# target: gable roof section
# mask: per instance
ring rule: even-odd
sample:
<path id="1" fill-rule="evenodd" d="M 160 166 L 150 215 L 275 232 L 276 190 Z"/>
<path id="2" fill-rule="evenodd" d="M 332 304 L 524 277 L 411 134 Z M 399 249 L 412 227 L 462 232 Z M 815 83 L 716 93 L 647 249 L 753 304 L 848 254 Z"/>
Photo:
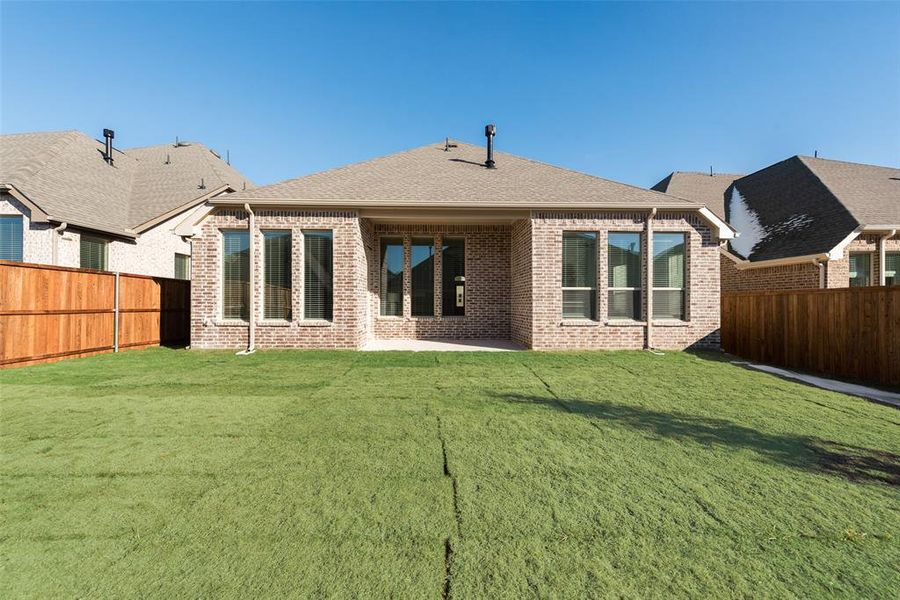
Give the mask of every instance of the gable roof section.
<path id="1" fill-rule="evenodd" d="M 133 150 L 114 150 L 114 165 L 110 166 L 103 160 L 104 144 L 78 131 L 14 134 L 0 136 L 0 185 L 12 186 L 54 220 L 68 222 L 73 225 L 133 238 L 137 227 L 160 215 L 201 200 L 212 190 L 229 187 L 241 189 L 245 178 L 201 145 L 163 145 Z M 205 179 L 206 189 L 199 188 L 201 178 Z M 167 153 L 171 157 L 169 165 L 164 163 Z"/>
<path id="2" fill-rule="evenodd" d="M 729 188 L 734 181 L 743 176 L 738 174 L 715 174 L 711 175 L 707 173 L 675 171 L 653 186 L 650 189 L 697 202 L 705 205 L 720 218 L 725 219 L 725 199 Z"/>
<path id="3" fill-rule="evenodd" d="M 404 206 L 429 207 L 542 208 L 573 207 L 596 208 L 681 208 L 698 211 L 702 206 L 692 201 L 612 181 L 501 152 L 495 152 L 496 169 L 484 168 L 485 147 L 458 142 L 446 151 L 444 141 L 366 161 L 230 195 L 223 201 L 229 204 L 250 201 L 391 207 Z"/>
<path id="4" fill-rule="evenodd" d="M 747 258 L 752 262 L 828 253 L 859 228 L 900 223 L 900 169 L 896 169 L 795 156 L 734 181 L 730 201 L 742 203 L 759 223 L 760 237 Z M 732 223 L 734 206 L 727 202 L 726 219 Z"/>

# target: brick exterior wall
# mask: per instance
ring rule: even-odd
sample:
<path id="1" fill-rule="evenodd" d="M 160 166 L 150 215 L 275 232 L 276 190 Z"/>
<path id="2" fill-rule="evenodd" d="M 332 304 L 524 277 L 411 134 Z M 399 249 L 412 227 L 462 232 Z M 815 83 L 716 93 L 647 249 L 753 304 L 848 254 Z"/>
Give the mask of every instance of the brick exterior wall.
<path id="1" fill-rule="evenodd" d="M 811 262 L 764 268 L 738 269 L 733 260 L 721 255 L 722 292 L 804 289 L 815 289 L 820 287 L 819 267 Z M 872 285 L 879 285 L 881 268 L 880 259 L 880 247 L 882 236 L 868 234 L 860 236 L 849 243 L 841 258 L 824 262 L 825 288 L 844 288 L 849 286 L 849 252 L 866 252 L 870 254 L 871 276 Z M 886 252 L 900 252 L 900 236 L 894 236 L 884 242 Z"/>
<path id="2" fill-rule="evenodd" d="M 532 347 L 539 350 L 562 349 L 638 349 L 644 347 L 646 339 L 646 323 L 607 320 L 607 238 L 609 232 L 645 232 L 647 215 L 643 213 L 574 213 L 534 212 L 532 216 L 532 244 L 533 316 Z M 696 215 L 660 212 L 653 222 L 653 232 L 685 232 L 687 241 L 686 317 L 684 321 L 652 320 L 652 346 L 663 349 L 715 348 L 719 346 L 720 309 L 718 243 L 709 226 Z M 562 319 L 562 235 L 564 231 L 590 231 L 598 233 L 597 288 L 597 321 L 568 321 Z M 645 263 L 642 267 L 643 315 L 647 314 L 647 272 Z M 648 240 L 645 233 L 643 239 L 646 262 Z"/>
<path id="3" fill-rule="evenodd" d="M 191 243 L 176 235 L 172 229 L 185 217 L 185 213 L 181 213 L 144 232 L 135 241 L 95 234 L 90 235 L 108 240 L 107 268 L 111 271 L 172 278 L 175 274 L 175 253 L 191 255 Z M 53 240 L 56 235 L 57 251 L 56 266 L 80 268 L 80 250 L 81 232 L 75 228 L 68 228 L 61 234 L 54 231 L 52 224 L 31 222 L 31 211 L 10 195 L 3 193 L 0 197 L 0 215 L 23 215 L 23 262 L 53 264 Z"/>
<path id="4" fill-rule="evenodd" d="M 511 225 L 376 224 L 350 211 L 257 211 L 256 229 L 290 229 L 292 233 L 292 293 L 293 317 L 290 322 L 265 323 L 257 313 L 256 344 L 258 348 L 359 348 L 369 339 L 412 338 L 509 338 L 536 349 L 608 349 L 645 347 L 646 323 L 609 321 L 605 318 L 607 302 L 606 243 L 608 231 L 646 231 L 646 213 L 536 213 Z M 686 317 L 684 321 L 653 321 L 653 346 L 661 348 L 717 347 L 719 338 L 719 268 L 717 242 L 708 226 L 695 214 L 660 213 L 654 221 L 654 231 L 681 232 L 687 234 Z M 194 275 L 192 287 L 192 347 L 240 349 L 247 346 L 248 324 L 221 319 L 221 230 L 248 228 L 248 216 L 243 210 L 219 209 L 206 218 L 194 240 Z M 561 304 L 562 232 L 568 230 L 598 232 L 598 320 L 591 323 L 563 321 Z M 332 229 L 334 237 L 334 322 L 306 322 L 302 317 L 303 258 L 302 229 Z M 441 318 L 442 292 L 441 247 L 444 235 L 466 238 L 466 316 Z M 404 316 L 398 317 L 379 316 L 380 239 L 385 235 L 404 239 Z M 413 237 L 434 237 L 435 317 L 411 317 L 410 244 Z M 262 311 L 262 250 L 257 252 L 256 310 Z M 263 243 L 259 230 L 254 234 L 258 251 Z"/>

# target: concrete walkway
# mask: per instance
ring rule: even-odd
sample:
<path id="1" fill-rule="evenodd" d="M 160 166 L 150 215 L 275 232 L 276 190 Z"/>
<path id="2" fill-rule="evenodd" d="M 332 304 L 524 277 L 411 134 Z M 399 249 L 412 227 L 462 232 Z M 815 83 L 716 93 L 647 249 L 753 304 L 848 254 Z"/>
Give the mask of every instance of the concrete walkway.
<path id="1" fill-rule="evenodd" d="M 799 373 L 776 367 L 751 363 L 742 361 L 734 361 L 734 364 L 765 372 L 782 377 L 795 380 L 824 389 L 856 396 L 875 402 L 900 408 L 900 394 L 855 384 Z"/>
<path id="2" fill-rule="evenodd" d="M 392 339 L 390 340 L 372 340 L 363 347 L 363 351 L 411 351 L 415 352 L 424 351 L 486 351 L 490 352 L 519 351 L 525 348 L 509 340 L 493 339 L 464 340 L 454 339 L 435 339 L 429 340 L 417 339 Z"/>

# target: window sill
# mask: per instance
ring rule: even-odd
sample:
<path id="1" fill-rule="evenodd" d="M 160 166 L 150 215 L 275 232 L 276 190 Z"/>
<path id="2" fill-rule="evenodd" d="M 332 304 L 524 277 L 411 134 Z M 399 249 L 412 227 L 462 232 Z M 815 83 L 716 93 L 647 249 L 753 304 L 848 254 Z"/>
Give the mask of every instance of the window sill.
<path id="1" fill-rule="evenodd" d="M 270 319 L 268 320 L 263 320 L 258 323 L 259 326 L 264 327 L 291 327 L 291 322 L 287 320 L 280 320 Z"/>
<path id="2" fill-rule="evenodd" d="M 384 321 L 401 321 L 405 320 L 405 317 L 401 316 L 389 315 L 378 315 L 375 320 Z"/>
<path id="3" fill-rule="evenodd" d="M 304 320 L 302 319 L 297 321 L 297 327 L 333 327 L 333 321 L 324 320 L 316 319 Z"/>
<path id="4" fill-rule="evenodd" d="M 246 327 L 249 325 L 249 321 L 236 319 L 222 319 L 215 321 L 215 325 L 219 327 Z"/>
<path id="5" fill-rule="evenodd" d="M 690 321 L 675 319 L 663 319 L 659 320 L 653 320 L 652 325 L 655 327 L 688 327 L 691 325 Z"/>
<path id="6" fill-rule="evenodd" d="M 560 321 L 559 325 L 563 327 L 596 327 L 600 325 L 600 322 L 598 321 L 587 319 L 565 319 Z"/>
<path id="7" fill-rule="evenodd" d="M 644 327 L 648 324 L 644 321 L 640 321 L 628 319 L 610 319 L 605 322 L 605 326 L 616 327 Z"/>

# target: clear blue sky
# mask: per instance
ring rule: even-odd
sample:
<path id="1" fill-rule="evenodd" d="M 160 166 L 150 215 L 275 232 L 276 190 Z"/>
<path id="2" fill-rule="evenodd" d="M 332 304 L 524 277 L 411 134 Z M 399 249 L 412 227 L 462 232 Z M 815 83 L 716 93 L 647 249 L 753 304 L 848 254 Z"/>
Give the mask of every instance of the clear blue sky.
<path id="1" fill-rule="evenodd" d="M 797 153 L 892 165 L 900 163 L 900 4 L 230 4 L 12 4 L 0 4 L 2 23 L 2 132 L 79 129 L 99 137 L 103 127 L 115 128 L 119 147 L 156 144 L 180 138 L 201 141 L 220 151 L 230 150 L 233 163 L 258 183 L 269 183 L 451 137 L 482 144 L 484 123 L 497 123 L 497 149 L 648 187 L 672 170 L 750 171 Z"/>

